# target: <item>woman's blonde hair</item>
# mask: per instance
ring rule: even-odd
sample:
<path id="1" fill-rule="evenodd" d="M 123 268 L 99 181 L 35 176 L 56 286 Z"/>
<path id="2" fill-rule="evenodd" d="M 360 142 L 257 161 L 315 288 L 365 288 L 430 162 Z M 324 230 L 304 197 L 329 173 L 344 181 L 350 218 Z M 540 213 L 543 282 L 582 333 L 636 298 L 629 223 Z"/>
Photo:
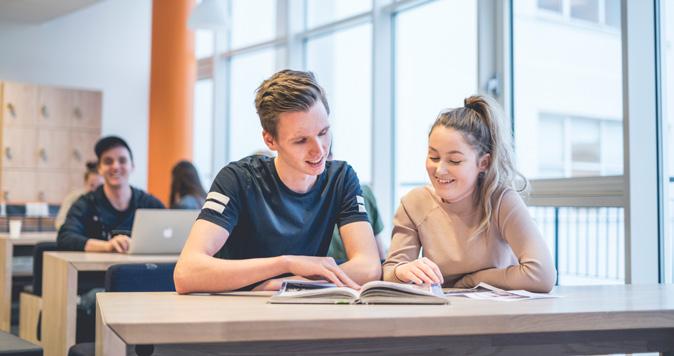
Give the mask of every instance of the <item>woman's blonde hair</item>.
<path id="1" fill-rule="evenodd" d="M 482 217 L 475 234 L 488 230 L 493 210 L 492 198 L 499 196 L 504 190 L 509 188 L 521 192 L 526 191 L 528 184 L 526 178 L 516 170 L 512 157 L 511 138 L 504 130 L 503 125 L 504 114 L 498 103 L 493 99 L 487 96 L 475 95 L 465 99 L 463 107 L 447 110 L 440 113 L 431 128 L 429 136 L 436 127 L 441 126 L 461 132 L 466 142 L 474 148 L 480 158 L 485 154 L 490 154 L 490 160 L 487 169 L 479 174 L 473 200 L 482 212 Z"/>

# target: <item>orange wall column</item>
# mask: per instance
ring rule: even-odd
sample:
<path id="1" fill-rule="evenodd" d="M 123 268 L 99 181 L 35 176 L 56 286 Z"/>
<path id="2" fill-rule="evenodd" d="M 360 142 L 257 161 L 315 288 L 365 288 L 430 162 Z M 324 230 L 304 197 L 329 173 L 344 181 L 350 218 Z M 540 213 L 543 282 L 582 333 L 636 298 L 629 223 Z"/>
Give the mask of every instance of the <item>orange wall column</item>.
<path id="1" fill-rule="evenodd" d="M 196 76 L 196 63 L 194 55 L 194 34 L 187 26 L 188 18 L 194 5 L 194 0 L 153 0 L 152 19 L 151 70 L 149 108 L 148 191 L 164 202 L 168 206 L 171 178 L 171 169 L 176 162 L 183 159 L 192 160 L 192 119 L 193 89 Z"/>

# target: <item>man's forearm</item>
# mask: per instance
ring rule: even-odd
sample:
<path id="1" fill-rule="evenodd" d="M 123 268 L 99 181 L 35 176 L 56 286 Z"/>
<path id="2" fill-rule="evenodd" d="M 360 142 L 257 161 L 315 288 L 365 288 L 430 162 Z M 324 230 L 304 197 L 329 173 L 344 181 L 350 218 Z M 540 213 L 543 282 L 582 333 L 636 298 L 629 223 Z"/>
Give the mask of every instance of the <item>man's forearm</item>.
<path id="1" fill-rule="evenodd" d="M 100 240 L 91 238 L 86 240 L 84 247 L 84 251 L 87 252 L 110 252 L 110 247 L 108 241 Z"/>
<path id="2" fill-rule="evenodd" d="M 361 285 L 370 281 L 376 280 L 380 280 L 382 271 L 380 261 L 377 259 L 365 257 L 355 257 L 340 265 L 340 268 L 346 272 L 348 276 Z"/>
<path id="3" fill-rule="evenodd" d="M 236 290 L 255 283 L 269 279 L 288 272 L 287 262 L 285 256 L 238 260 L 229 260 L 212 257 L 204 254 L 187 257 L 178 261 L 175 272 L 176 291 L 182 294 L 196 292 L 220 292 Z"/>

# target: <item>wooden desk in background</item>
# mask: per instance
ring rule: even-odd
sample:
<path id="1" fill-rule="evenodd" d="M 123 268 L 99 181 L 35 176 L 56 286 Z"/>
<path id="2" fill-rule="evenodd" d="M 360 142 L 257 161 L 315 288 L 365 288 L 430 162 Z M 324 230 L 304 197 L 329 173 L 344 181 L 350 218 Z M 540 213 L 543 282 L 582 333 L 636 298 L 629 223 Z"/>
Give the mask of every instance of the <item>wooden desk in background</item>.
<path id="1" fill-rule="evenodd" d="M 320 352 L 327 355 L 332 350 L 341 354 L 353 353 L 410 354 L 431 353 L 458 354 L 588 354 L 626 352 L 674 351 L 674 285 L 557 287 L 554 292 L 564 298 L 513 302 L 498 302 L 451 298 L 451 305 L 280 305 L 266 304 L 268 297 L 207 295 L 193 295 L 181 296 L 174 293 L 103 293 L 97 295 L 97 320 L 96 339 L 97 355 L 123 355 L 126 351 L 125 344 L 166 344 L 176 347 L 189 347 L 209 354 L 232 353 L 271 354 Z"/>
<path id="2" fill-rule="evenodd" d="M 129 255 L 113 253 L 59 252 L 48 252 L 44 254 L 43 269 L 43 289 L 42 293 L 43 307 L 42 327 L 41 331 L 42 337 L 42 344 L 46 356 L 55 355 L 67 355 L 69 348 L 75 344 L 76 328 L 76 316 L 77 294 L 78 272 L 89 271 L 106 271 L 111 265 L 123 263 L 160 263 L 177 262 L 178 255 Z"/>
<path id="3" fill-rule="evenodd" d="M 11 321 L 12 285 L 13 267 L 12 263 L 15 246 L 33 246 L 41 242 L 56 241 L 56 232 L 22 232 L 19 238 L 14 239 L 9 237 L 6 233 L 0 234 L 0 270 L 0 331 L 10 332 Z"/>

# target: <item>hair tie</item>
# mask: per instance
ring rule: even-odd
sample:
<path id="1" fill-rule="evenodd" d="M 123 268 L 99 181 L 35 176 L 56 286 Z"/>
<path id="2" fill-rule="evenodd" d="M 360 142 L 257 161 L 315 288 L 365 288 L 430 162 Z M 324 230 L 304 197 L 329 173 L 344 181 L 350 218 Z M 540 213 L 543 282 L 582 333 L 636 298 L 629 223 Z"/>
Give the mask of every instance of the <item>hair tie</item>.
<path id="1" fill-rule="evenodd" d="M 479 106 L 475 103 L 470 104 L 470 103 L 467 102 L 467 99 L 464 99 L 464 107 L 468 109 L 472 109 L 473 111 L 480 112 L 479 110 Z"/>

